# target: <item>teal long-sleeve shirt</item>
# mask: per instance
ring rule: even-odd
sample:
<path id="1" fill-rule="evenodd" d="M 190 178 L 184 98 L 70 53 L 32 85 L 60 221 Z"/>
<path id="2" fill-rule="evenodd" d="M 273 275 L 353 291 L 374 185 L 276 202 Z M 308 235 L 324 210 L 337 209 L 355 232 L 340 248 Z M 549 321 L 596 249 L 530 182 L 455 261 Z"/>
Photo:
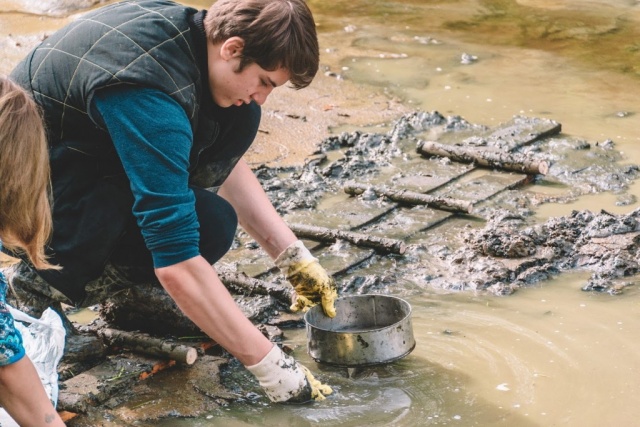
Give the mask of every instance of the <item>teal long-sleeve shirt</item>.
<path id="1" fill-rule="evenodd" d="M 108 131 L 129 180 L 134 197 L 133 212 L 146 244 L 151 253 L 156 268 L 169 266 L 199 255 L 199 224 L 195 209 L 195 196 L 189 185 L 189 156 L 193 141 L 193 136 L 189 120 L 179 104 L 161 91 L 130 86 L 104 89 L 96 93 L 92 102 L 92 114 L 95 120 Z"/>

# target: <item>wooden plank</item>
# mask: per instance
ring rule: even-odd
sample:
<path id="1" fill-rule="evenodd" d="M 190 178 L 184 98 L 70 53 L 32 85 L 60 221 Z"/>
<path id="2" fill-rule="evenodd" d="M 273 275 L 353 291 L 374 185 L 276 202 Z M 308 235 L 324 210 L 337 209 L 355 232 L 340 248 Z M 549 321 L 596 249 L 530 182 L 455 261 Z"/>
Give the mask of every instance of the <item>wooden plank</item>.
<path id="1" fill-rule="evenodd" d="M 398 209 L 391 212 L 379 223 L 368 225 L 359 231 L 392 238 L 407 240 L 416 233 L 435 226 L 455 215 L 450 212 L 433 209 L 426 207 L 408 209 Z"/>
<path id="2" fill-rule="evenodd" d="M 445 197 L 439 197 L 427 194 L 414 192 L 403 189 L 384 187 L 370 186 L 354 183 L 347 183 L 343 188 L 345 192 L 351 195 L 360 195 L 368 191 L 372 192 L 377 196 L 383 196 L 404 205 L 425 205 L 437 209 L 457 212 L 470 213 L 472 209 L 472 205 L 469 201 L 453 199 Z"/>
<path id="3" fill-rule="evenodd" d="M 493 148 L 461 146 L 457 145 L 442 144 L 434 141 L 423 141 L 419 147 L 421 153 L 427 155 L 447 157 L 457 162 L 469 163 L 479 166 L 530 174 L 541 174 L 546 175 L 549 169 L 549 163 L 544 160 L 537 159 L 525 154 L 500 151 Z"/>
<path id="4" fill-rule="evenodd" d="M 74 413 L 85 413 L 92 407 L 103 403 L 113 395 L 132 386 L 143 376 L 172 365 L 163 360 L 131 356 L 127 357 L 118 357 L 111 358 L 99 365 L 75 376 L 63 382 L 60 389 L 57 407 L 58 411 L 66 411 Z"/>
<path id="5" fill-rule="evenodd" d="M 326 243 L 334 243 L 338 240 L 345 240 L 357 246 L 371 248 L 381 252 L 388 253 L 403 254 L 407 248 L 402 240 L 366 235 L 367 234 L 339 230 L 323 227 L 300 224 L 289 224 L 290 229 L 299 237 L 308 238 Z"/>
<path id="6" fill-rule="evenodd" d="M 391 210 L 395 209 L 396 204 L 391 202 L 367 202 L 357 198 L 349 196 L 342 191 L 337 194 L 329 194 L 319 203 L 317 208 L 312 210 L 298 211 L 287 214 L 284 218 L 287 223 L 293 223 L 315 225 L 343 230 L 353 230 L 366 224 L 375 221 L 385 215 Z"/>
<path id="7" fill-rule="evenodd" d="M 469 200 L 476 204 L 492 197 L 507 189 L 514 188 L 529 182 L 529 178 L 526 174 L 508 173 L 478 169 L 478 170 L 445 187 L 439 189 L 431 194 L 452 198 Z"/>
<path id="8" fill-rule="evenodd" d="M 540 140 L 560 133 L 562 128 L 561 124 L 551 119 L 520 116 L 514 116 L 512 119 L 493 128 L 483 133 L 481 132 L 470 136 L 465 134 L 461 139 L 461 135 L 453 132 L 443 134 L 438 138 L 438 142 L 445 144 L 453 144 L 477 146 L 483 146 L 499 148 L 506 152 L 513 151 L 519 148 Z"/>
<path id="9" fill-rule="evenodd" d="M 415 192 L 424 193 L 429 193 L 435 189 L 463 175 L 468 171 L 473 169 L 473 165 L 445 160 L 444 162 L 442 158 L 426 158 L 416 154 L 414 157 L 407 160 L 403 160 L 401 164 L 395 164 L 384 171 L 380 173 L 366 176 L 358 179 L 359 184 L 379 185 L 383 184 Z"/>

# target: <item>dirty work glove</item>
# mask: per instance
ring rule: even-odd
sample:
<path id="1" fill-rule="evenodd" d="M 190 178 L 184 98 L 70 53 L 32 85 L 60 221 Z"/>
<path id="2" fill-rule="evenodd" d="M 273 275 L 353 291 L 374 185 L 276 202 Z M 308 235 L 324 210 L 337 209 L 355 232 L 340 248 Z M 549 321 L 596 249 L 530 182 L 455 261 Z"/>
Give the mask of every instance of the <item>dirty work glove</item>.
<path id="1" fill-rule="evenodd" d="M 324 400 L 326 395 L 331 393 L 332 389 L 314 378 L 307 368 L 301 365 L 290 356 L 286 354 L 275 344 L 271 351 L 257 364 L 246 367 L 258 380 L 267 395 L 272 402 L 303 403 L 313 400 Z"/>
<path id="2" fill-rule="evenodd" d="M 312 306 L 321 303 L 325 314 L 332 318 L 336 316 L 335 303 L 337 296 L 336 283 L 313 256 L 299 239 L 286 249 L 276 258 L 275 263 L 295 289 L 297 297 L 290 309 L 295 312 L 301 310 L 305 312 Z"/>
<path id="3" fill-rule="evenodd" d="M 320 401 L 325 400 L 327 395 L 331 394 L 333 391 L 329 385 L 323 384 L 313 376 L 309 369 L 302 365 L 300 365 L 305 374 L 308 381 L 311 386 L 311 396 L 313 400 Z"/>

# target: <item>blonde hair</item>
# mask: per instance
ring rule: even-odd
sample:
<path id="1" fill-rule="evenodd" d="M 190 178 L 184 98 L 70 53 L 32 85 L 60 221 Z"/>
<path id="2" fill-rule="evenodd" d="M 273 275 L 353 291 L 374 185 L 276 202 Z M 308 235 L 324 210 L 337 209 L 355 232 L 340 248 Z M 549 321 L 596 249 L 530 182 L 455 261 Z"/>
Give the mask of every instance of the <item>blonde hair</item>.
<path id="1" fill-rule="evenodd" d="M 42 120 L 38 106 L 21 87 L 4 76 L 0 76 L 0 238 L 4 246 L 13 251 L 23 251 L 36 268 L 57 268 L 47 261 L 43 248 L 52 232 L 52 222 L 50 204 L 50 174 L 48 149 Z"/>

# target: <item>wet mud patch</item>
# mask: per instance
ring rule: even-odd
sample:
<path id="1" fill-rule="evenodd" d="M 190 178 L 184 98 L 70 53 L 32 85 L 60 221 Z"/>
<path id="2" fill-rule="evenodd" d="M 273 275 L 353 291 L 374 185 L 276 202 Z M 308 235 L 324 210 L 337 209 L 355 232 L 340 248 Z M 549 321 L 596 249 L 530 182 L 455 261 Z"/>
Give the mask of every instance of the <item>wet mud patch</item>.
<path id="1" fill-rule="evenodd" d="M 452 276 L 458 277 L 455 283 L 443 277 L 434 278 L 432 282 L 444 288 L 487 290 L 496 294 L 510 294 L 519 287 L 537 284 L 560 272 L 581 269 L 592 273 L 582 289 L 586 291 L 604 291 L 617 295 L 624 288 L 637 282 L 639 251 L 640 209 L 626 215 L 616 215 L 606 212 L 574 211 L 571 215 L 553 218 L 541 225 L 527 226 L 524 218 L 505 211 L 496 211 L 483 229 L 466 231 L 463 235 L 464 245 L 442 260 L 449 268 Z"/>
<path id="2" fill-rule="evenodd" d="M 325 138 L 304 167 L 286 169 L 260 168 L 257 173 L 276 208 L 289 220 L 401 239 L 408 244 L 405 256 L 379 254 L 375 251 L 346 269 L 328 265 L 338 276 L 342 293 L 394 292 L 401 294 L 419 292 L 426 287 L 454 291 L 485 291 L 500 295 L 509 294 L 521 287 L 539 283 L 563 271 L 585 268 L 593 273 L 582 289 L 618 293 L 632 282 L 637 271 L 636 252 L 637 212 L 621 216 L 603 212 L 580 211 L 536 225 L 534 215 L 537 207 L 546 203 L 568 203 L 583 195 L 605 192 L 615 193 L 622 205 L 635 201 L 627 188 L 638 176 L 638 165 L 623 164 L 624 158 L 612 140 L 590 142 L 559 133 L 539 136 L 530 143 L 519 145 L 512 140 L 546 120 L 516 116 L 512 123 L 493 129 L 470 123 L 458 116 L 446 117 L 437 112 L 413 111 L 389 125 L 386 132 L 351 132 Z M 508 151 L 544 161 L 550 165 L 546 174 L 524 175 L 455 162 L 448 158 L 422 155 L 415 149 L 425 140 L 436 140 L 456 146 Z M 473 213 L 443 213 L 429 206 L 410 206 L 394 203 L 377 192 L 363 191 L 357 196 L 344 196 L 344 186 L 353 182 L 370 186 L 417 191 L 427 194 L 450 195 L 473 203 Z M 336 243 L 317 247 L 335 259 L 352 250 L 354 246 Z M 352 210 L 370 218 L 350 221 Z M 248 244 L 240 237 L 237 246 Z"/>
<path id="3" fill-rule="evenodd" d="M 8 11 L 47 16 L 60 17 L 69 15 L 100 4 L 106 3 L 109 0 L 40 0 L 36 2 L 29 0 L 4 0 L 3 9 Z"/>

